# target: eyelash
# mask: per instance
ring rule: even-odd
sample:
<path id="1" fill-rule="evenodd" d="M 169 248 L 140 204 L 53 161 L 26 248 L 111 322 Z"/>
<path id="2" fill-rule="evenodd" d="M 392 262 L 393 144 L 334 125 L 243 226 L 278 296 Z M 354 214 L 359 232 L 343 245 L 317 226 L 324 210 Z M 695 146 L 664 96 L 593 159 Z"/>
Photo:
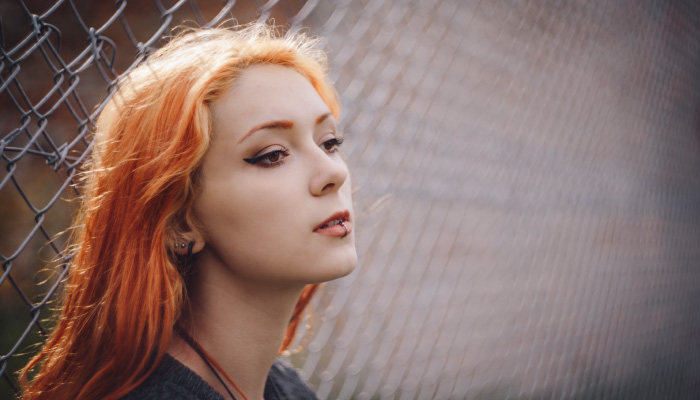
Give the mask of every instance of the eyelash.
<path id="1" fill-rule="evenodd" d="M 289 153 L 286 149 L 279 149 L 254 157 L 244 159 L 244 162 L 266 168 L 275 167 L 284 164 L 284 157 L 288 157 Z M 336 137 L 322 143 L 320 146 L 325 152 L 334 153 L 339 149 L 337 148 L 344 143 L 344 138 L 340 137 Z M 278 155 L 285 156 L 275 161 L 270 161 L 270 158 Z M 326 144 L 332 146 L 330 149 L 326 148 Z M 262 161 L 267 160 L 267 163 Z"/>
<path id="2" fill-rule="evenodd" d="M 343 143 L 345 138 L 341 137 L 335 137 L 331 139 L 326 141 L 321 144 L 325 151 L 327 151 L 334 154 Z M 333 146 L 332 149 L 326 149 L 325 146 L 326 144 L 330 144 Z"/>
<path id="3" fill-rule="evenodd" d="M 281 155 L 285 157 L 289 155 L 288 151 L 283 149 L 279 149 L 255 157 L 244 159 L 247 163 L 256 165 L 264 168 L 275 167 L 283 164 L 285 159 L 281 158 L 276 161 L 270 161 L 270 158 L 276 155 Z M 261 162 L 264 160 L 269 160 L 266 162 Z"/>

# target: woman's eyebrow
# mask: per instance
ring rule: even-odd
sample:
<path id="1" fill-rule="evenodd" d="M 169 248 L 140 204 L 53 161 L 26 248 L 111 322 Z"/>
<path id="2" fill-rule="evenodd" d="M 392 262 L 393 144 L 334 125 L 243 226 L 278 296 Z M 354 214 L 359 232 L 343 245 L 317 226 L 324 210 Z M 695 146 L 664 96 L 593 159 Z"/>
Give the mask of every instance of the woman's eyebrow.
<path id="1" fill-rule="evenodd" d="M 271 121 L 265 122 L 255 126 L 246 133 L 238 142 L 239 144 L 254 133 L 261 130 L 270 129 L 292 129 L 294 125 L 293 121 L 285 120 L 280 120 L 276 121 Z M 315 125 L 319 125 L 329 117 L 333 114 L 329 112 L 319 116 L 316 120 Z"/>
<path id="2" fill-rule="evenodd" d="M 321 123 L 330 116 L 333 115 L 329 112 L 318 117 L 315 124 L 318 125 Z"/>
<path id="3" fill-rule="evenodd" d="M 270 129 L 292 129 L 294 125 L 293 121 L 283 120 L 277 121 L 271 121 L 265 122 L 255 126 L 246 133 L 238 142 L 239 144 L 254 133 L 261 130 Z"/>

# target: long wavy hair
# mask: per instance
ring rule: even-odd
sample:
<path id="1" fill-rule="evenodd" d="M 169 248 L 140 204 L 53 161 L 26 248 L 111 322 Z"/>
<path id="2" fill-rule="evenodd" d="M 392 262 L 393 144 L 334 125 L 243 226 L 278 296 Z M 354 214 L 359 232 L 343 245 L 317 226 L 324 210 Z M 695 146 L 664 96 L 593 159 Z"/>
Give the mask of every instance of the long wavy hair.
<path id="1" fill-rule="evenodd" d="M 193 205 L 196 196 L 198 169 L 211 142 L 212 120 L 209 105 L 230 88 L 242 69 L 255 64 L 274 64 L 293 68 L 307 78 L 335 116 L 340 112 L 337 95 L 327 78 L 327 61 L 316 40 L 300 33 L 281 35 L 269 26 L 257 24 L 241 28 L 225 29 L 189 30 L 177 36 L 130 73 L 120 79 L 117 91 L 101 113 L 97 123 L 93 153 L 85 171 L 84 196 L 69 243 L 75 250 L 57 325 L 39 353 L 24 368 L 20 377 L 25 399 L 117 399 L 131 391 L 153 371 L 164 355 L 187 300 L 186 279 L 179 271 L 179 259 L 169 248 L 185 229 L 196 229 Z M 304 309 L 317 287 L 309 284 L 304 290 L 294 310 L 280 352 L 290 347 Z"/>

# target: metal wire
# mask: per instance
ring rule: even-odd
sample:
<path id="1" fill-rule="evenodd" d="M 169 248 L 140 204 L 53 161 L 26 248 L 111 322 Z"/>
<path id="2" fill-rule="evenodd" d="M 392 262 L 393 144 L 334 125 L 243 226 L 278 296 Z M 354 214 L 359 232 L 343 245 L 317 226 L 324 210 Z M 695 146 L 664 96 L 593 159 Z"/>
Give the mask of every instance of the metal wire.
<path id="1" fill-rule="evenodd" d="M 43 6 L 20 0 L 0 3 L 0 153 L 6 168 L 0 178 L 0 262 L 0 371 L 6 384 L 0 384 L 0 399 L 16 393 L 15 374 L 51 327 L 44 324 L 71 260 L 56 260 L 66 242 L 58 233 L 69 228 L 75 170 L 90 152 L 89 134 L 118 77 L 145 61 L 175 26 L 189 20 L 200 26 L 215 26 L 234 17 L 240 23 L 268 19 L 323 36 L 331 59 L 332 76 L 344 104 L 341 118 L 348 140 L 344 146 L 357 192 L 359 266 L 351 276 L 327 285 L 314 302 L 316 313 L 310 344 L 292 359 L 322 398 L 643 399 L 695 399 L 700 387 L 700 221 L 700 5 L 692 1 L 453 1 L 449 0 L 223 1 L 84 2 L 61 0 Z"/>

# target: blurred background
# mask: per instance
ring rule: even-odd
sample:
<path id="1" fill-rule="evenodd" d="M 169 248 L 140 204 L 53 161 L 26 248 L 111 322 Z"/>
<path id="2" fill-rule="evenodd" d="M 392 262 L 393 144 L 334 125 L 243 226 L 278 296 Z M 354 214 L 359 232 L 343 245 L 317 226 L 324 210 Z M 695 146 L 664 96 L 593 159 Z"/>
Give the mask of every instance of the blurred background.
<path id="1" fill-rule="evenodd" d="M 0 375 L 0 398 L 12 398 L 17 372 L 40 341 L 66 269 L 56 259 L 76 205 L 77 192 L 71 187 L 77 167 L 89 152 L 91 125 L 117 76 L 147 59 L 148 51 L 161 45 L 173 27 L 274 19 L 276 23 L 322 36 L 343 105 L 341 123 L 347 140 L 343 150 L 352 172 L 355 191 L 359 264 L 354 274 L 326 285 L 313 302 L 315 313 L 305 348 L 289 358 L 323 399 L 697 399 L 700 395 L 700 27 L 700 3 L 694 1 L 414 0 L 166 1 L 8 0 L 0 2 L 0 152 L 5 167 L 0 172 Z"/>

